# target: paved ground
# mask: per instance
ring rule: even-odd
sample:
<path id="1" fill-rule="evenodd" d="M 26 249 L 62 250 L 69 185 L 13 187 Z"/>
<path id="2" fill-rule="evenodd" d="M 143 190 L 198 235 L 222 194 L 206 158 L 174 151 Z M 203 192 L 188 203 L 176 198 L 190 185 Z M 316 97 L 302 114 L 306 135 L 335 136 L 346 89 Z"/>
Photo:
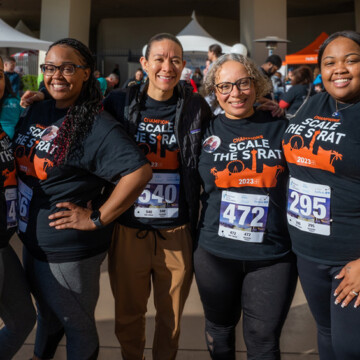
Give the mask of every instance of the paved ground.
<path id="1" fill-rule="evenodd" d="M 281 341 L 282 360 L 318 360 L 315 325 L 299 285 L 298 286 L 294 300 L 283 330 Z M 195 281 L 193 283 L 189 298 L 186 304 L 182 321 L 182 332 L 177 360 L 201 360 L 210 359 L 207 352 L 203 333 L 204 323 L 203 312 Z M 101 293 L 96 312 L 96 316 L 101 348 L 99 358 L 101 360 L 121 360 L 119 345 L 113 331 L 114 325 L 113 320 L 114 316 L 113 301 L 107 271 L 107 265 L 106 260 L 102 267 L 101 280 Z M 155 312 L 153 303 L 151 300 L 148 307 L 146 355 L 146 360 L 151 360 L 151 344 L 153 335 L 154 317 Z M 28 360 L 32 354 L 35 332 L 34 330 L 29 336 L 24 345 L 13 360 Z M 242 338 L 241 326 L 239 326 L 237 336 L 237 360 L 246 360 L 245 347 Z M 56 353 L 55 360 L 66 360 L 65 345 L 64 340 Z M 13 239 L 12 243 L 18 253 L 22 251 L 18 239 Z"/>

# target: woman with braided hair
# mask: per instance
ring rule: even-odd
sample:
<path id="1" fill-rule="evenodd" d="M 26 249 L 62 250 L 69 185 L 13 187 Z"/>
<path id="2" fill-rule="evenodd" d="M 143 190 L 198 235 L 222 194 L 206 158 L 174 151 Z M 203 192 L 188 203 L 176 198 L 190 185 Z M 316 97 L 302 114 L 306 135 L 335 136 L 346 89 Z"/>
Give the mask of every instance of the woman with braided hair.
<path id="1" fill-rule="evenodd" d="M 102 109 L 102 96 L 93 74 L 95 66 L 91 53 L 87 47 L 75 39 L 62 39 L 51 45 L 41 68 L 44 75 L 44 82 L 51 99 L 39 102 L 28 108 L 19 123 L 14 139 L 14 152 L 18 169 L 20 207 L 19 235 L 24 245 L 24 265 L 38 308 L 38 325 L 33 359 L 52 359 L 58 344 L 65 333 L 67 341 L 67 360 L 88 360 L 97 358 L 99 346 L 94 317 L 94 312 L 99 293 L 99 283 L 100 267 L 110 243 L 112 228 L 110 224 L 133 203 L 151 177 L 151 167 L 138 148 L 111 116 Z"/>

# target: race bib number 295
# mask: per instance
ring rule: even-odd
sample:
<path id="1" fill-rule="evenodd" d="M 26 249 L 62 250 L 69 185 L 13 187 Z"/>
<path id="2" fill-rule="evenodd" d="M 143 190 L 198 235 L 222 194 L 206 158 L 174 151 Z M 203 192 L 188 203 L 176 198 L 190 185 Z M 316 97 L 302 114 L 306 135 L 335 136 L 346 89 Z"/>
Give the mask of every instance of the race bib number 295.
<path id="1" fill-rule="evenodd" d="M 304 182 L 295 178 L 290 178 L 289 183 L 287 214 L 288 223 L 300 230 L 321 235 L 330 236 L 330 209 L 331 191 L 329 186 Z"/>

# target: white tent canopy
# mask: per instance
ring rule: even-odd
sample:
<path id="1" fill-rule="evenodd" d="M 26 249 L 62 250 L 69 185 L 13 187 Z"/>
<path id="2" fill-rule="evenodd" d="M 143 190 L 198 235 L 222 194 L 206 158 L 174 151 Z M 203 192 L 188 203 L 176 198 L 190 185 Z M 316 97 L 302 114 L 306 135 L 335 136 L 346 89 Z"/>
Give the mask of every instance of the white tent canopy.
<path id="1" fill-rule="evenodd" d="M 183 47 L 184 53 L 196 53 L 198 54 L 203 53 L 207 54 L 208 50 L 211 45 L 216 44 L 220 45 L 223 53 L 230 53 L 232 52 L 239 53 L 245 56 L 247 55 L 247 50 L 245 46 L 241 44 L 236 44 L 232 46 L 227 45 L 218 41 L 211 36 L 198 22 L 195 15 L 195 12 L 193 12 L 191 17 L 192 19 L 188 25 L 181 31 L 176 35 Z M 143 55 L 145 55 L 146 47 L 148 45 L 145 45 L 142 50 Z"/>
<path id="2" fill-rule="evenodd" d="M 216 44 L 221 45 L 223 53 L 229 53 L 232 47 L 222 43 L 211 37 L 211 36 L 198 22 L 195 15 L 195 12 L 193 12 L 191 17 L 192 19 L 190 23 L 181 31 L 176 35 L 183 47 L 184 52 L 193 52 L 191 51 L 200 52 L 207 52 L 210 45 Z"/>
<path id="3" fill-rule="evenodd" d="M 16 30 L 7 24 L 0 18 L 0 47 L 14 48 L 29 49 L 42 50 L 46 51 L 52 42 L 40 40 L 36 38 L 26 35 Z"/>

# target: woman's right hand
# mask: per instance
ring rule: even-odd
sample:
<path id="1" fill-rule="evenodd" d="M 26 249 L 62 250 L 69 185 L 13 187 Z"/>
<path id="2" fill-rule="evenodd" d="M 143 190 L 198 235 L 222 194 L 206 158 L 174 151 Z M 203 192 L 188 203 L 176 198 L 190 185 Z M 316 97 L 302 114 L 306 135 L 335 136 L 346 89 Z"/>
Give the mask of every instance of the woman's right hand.
<path id="1" fill-rule="evenodd" d="M 35 102 L 45 100 L 45 96 L 42 92 L 38 91 L 33 91 L 27 90 L 23 95 L 21 98 L 20 103 L 20 104 L 24 109 Z"/>

